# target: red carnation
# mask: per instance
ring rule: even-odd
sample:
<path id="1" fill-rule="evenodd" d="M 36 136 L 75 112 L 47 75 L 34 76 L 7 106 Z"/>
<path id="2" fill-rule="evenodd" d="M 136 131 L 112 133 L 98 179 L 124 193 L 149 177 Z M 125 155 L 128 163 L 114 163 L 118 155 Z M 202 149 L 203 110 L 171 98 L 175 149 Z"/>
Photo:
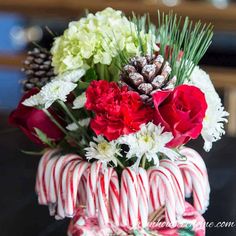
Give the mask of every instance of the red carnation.
<path id="1" fill-rule="evenodd" d="M 153 109 L 149 107 L 145 107 L 138 93 L 132 91 L 128 91 L 127 87 L 120 88 L 115 82 L 109 82 L 102 80 L 98 81 L 92 81 L 86 92 L 87 100 L 85 105 L 88 110 L 92 110 L 95 114 L 95 116 L 92 120 L 90 124 L 94 132 L 98 135 L 104 135 L 108 140 L 112 140 L 116 139 L 122 135 L 132 133 L 137 131 L 140 129 L 140 125 L 147 122 L 152 120 L 153 116 Z"/>
<path id="2" fill-rule="evenodd" d="M 9 119 L 9 123 L 21 129 L 26 135 L 32 141 L 38 144 L 42 144 L 42 143 L 38 138 L 35 132 L 35 128 L 37 128 L 47 135 L 47 137 L 53 140 L 54 141 L 59 141 L 63 138 L 64 134 L 61 131 L 50 119 L 42 110 L 37 109 L 33 107 L 28 107 L 23 105 L 22 102 L 26 99 L 33 95 L 38 93 L 40 89 L 34 88 L 24 95 L 17 108 L 10 114 Z M 60 122 L 62 121 L 50 110 L 49 109 L 50 112 L 54 117 L 56 119 Z"/>
<path id="3" fill-rule="evenodd" d="M 154 105 L 156 110 L 154 121 L 157 124 L 161 123 L 165 128 L 166 131 L 171 131 L 174 137 L 173 140 L 169 142 L 168 147 L 176 147 L 186 143 L 191 139 L 196 139 L 201 132 L 202 128 L 202 124 L 205 114 L 207 108 L 207 104 L 205 99 L 205 95 L 201 91 L 201 90 L 194 86 L 182 85 L 177 87 L 172 91 L 160 91 L 156 92 L 153 96 Z"/>

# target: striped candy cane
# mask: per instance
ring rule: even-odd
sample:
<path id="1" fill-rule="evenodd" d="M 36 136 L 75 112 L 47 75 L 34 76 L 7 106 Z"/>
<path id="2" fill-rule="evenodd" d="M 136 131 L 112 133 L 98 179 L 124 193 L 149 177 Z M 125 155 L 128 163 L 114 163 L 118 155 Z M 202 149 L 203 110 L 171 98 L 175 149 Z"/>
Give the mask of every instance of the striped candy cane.
<path id="1" fill-rule="evenodd" d="M 182 172 L 185 180 L 188 187 L 190 180 L 186 179 L 186 174 L 189 179 L 191 175 L 192 186 L 194 181 L 199 183 L 197 187 L 196 184 L 197 186 L 196 182 L 192 189 L 193 193 L 194 200 L 194 205 L 196 208 L 200 213 L 204 213 L 206 210 L 209 204 L 209 199 L 210 189 L 207 171 L 205 164 L 203 160 L 199 154 L 194 150 L 190 148 L 185 148 L 185 147 L 180 150 L 181 154 L 187 157 L 185 168 L 183 167 L 184 161 L 180 162 L 179 162 Z M 192 171 L 189 170 L 190 166 L 192 170 Z M 199 185 L 200 186 L 202 190 L 199 189 Z M 203 191 L 201 192 L 198 191 Z"/>
<path id="2" fill-rule="evenodd" d="M 65 211 L 66 216 L 70 217 L 74 215 L 77 207 L 78 204 L 79 206 L 78 198 L 80 198 L 81 191 L 78 192 L 78 188 L 80 185 L 82 176 L 84 175 L 86 171 L 90 164 L 88 162 L 82 161 L 73 165 L 72 165 L 67 176 L 65 190 L 66 194 L 66 198 Z M 84 190 L 82 191 L 86 193 L 86 191 Z"/>
<path id="3" fill-rule="evenodd" d="M 86 207 L 88 216 L 90 217 L 95 216 L 96 212 L 97 191 L 97 182 L 99 178 L 99 173 L 101 165 L 101 163 L 97 162 L 93 162 L 90 167 L 90 169 L 87 178 L 87 187 L 86 185 L 87 194 Z"/>
<path id="4" fill-rule="evenodd" d="M 149 186 L 147 173 L 145 169 L 141 168 L 139 168 L 138 171 L 137 182 L 138 180 L 138 213 L 139 217 L 138 217 L 140 221 L 139 224 L 142 227 L 146 227 L 148 223 L 148 217 L 149 209 L 148 211 L 149 193 Z"/>
<path id="5" fill-rule="evenodd" d="M 165 191 L 165 197 L 166 195 L 165 204 L 166 209 L 165 213 L 165 216 L 166 222 L 172 225 L 172 227 L 175 227 L 177 223 L 176 220 L 176 208 L 175 193 L 176 193 L 173 187 L 174 185 L 170 172 L 168 170 L 161 166 L 157 167 L 154 167 L 149 169 L 148 173 L 149 177 L 149 182 L 155 181 L 155 177 L 158 176 L 159 176 L 162 181 L 162 185 L 159 185 L 158 187 L 158 191 L 161 186 Z"/>
<path id="6" fill-rule="evenodd" d="M 137 227 L 138 225 L 138 185 L 136 173 L 130 168 L 127 168 L 123 170 L 121 179 L 120 205 L 121 203 L 121 224 L 125 226 L 129 225 L 132 227 Z"/>
<path id="7" fill-rule="evenodd" d="M 120 197 L 119 182 L 117 172 L 113 169 L 112 168 L 112 172 L 109 185 L 109 201 L 111 213 L 111 218 L 115 225 L 119 225 L 120 223 L 120 202 L 119 204 Z"/>
<path id="8" fill-rule="evenodd" d="M 45 152 L 39 163 L 36 180 L 36 189 L 35 187 L 36 192 L 38 195 L 38 200 L 39 204 L 46 205 L 47 205 L 48 201 L 48 197 L 47 184 L 48 179 L 45 178 L 45 172 L 47 165 L 50 160 L 58 151 L 58 150 L 54 149 L 56 150 L 49 150 Z"/>
<path id="9" fill-rule="evenodd" d="M 184 184 L 182 176 L 180 171 L 178 167 L 174 162 L 167 159 L 164 159 L 160 161 L 160 166 L 164 167 L 167 171 L 168 170 L 171 175 L 173 181 L 176 198 L 176 213 L 181 216 L 184 213 L 185 209 L 185 203 L 184 188 Z"/>

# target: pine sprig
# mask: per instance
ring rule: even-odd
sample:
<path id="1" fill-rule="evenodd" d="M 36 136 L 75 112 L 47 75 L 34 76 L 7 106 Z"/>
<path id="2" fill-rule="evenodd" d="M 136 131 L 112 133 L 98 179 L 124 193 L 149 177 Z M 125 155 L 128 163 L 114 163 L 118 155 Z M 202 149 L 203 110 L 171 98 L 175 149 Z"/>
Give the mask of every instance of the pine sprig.
<path id="1" fill-rule="evenodd" d="M 169 61 L 172 70 L 170 78 L 176 77 L 176 85 L 184 84 L 184 81 L 188 80 L 194 68 L 199 62 L 212 42 L 213 31 L 213 27 L 210 23 L 209 25 L 203 24 L 199 21 L 195 24 L 187 17 L 183 19 L 172 12 L 167 14 L 158 12 L 157 14 L 158 18 L 157 27 L 150 21 L 150 17 L 147 14 L 141 17 L 134 14 L 131 20 L 136 26 L 135 30 L 138 40 L 140 54 L 144 55 L 148 54 L 153 55 L 154 51 L 153 46 L 149 52 L 145 47 L 141 35 L 142 33 L 153 34 L 158 40 L 161 55 L 164 56 L 165 61 Z M 123 52 L 118 49 L 119 59 L 120 57 L 121 66 L 127 64 L 130 58 Z M 181 60 L 179 58 L 181 51 L 183 54 Z"/>
<path id="2" fill-rule="evenodd" d="M 204 25 L 199 21 L 195 24 L 186 17 L 183 22 L 181 17 L 177 17 L 177 15 L 172 12 L 168 14 L 158 12 L 158 34 L 160 38 L 160 53 L 165 56 L 165 60 L 170 62 L 172 69 L 171 77 L 176 76 L 177 78 L 176 85 L 182 84 L 185 80 L 189 79 L 190 76 L 194 68 L 199 62 L 212 42 L 213 28 L 211 24 L 208 25 L 204 24 Z M 178 58 L 181 51 L 184 53 L 181 60 Z M 166 49 L 167 45 L 169 49 L 167 54 Z"/>

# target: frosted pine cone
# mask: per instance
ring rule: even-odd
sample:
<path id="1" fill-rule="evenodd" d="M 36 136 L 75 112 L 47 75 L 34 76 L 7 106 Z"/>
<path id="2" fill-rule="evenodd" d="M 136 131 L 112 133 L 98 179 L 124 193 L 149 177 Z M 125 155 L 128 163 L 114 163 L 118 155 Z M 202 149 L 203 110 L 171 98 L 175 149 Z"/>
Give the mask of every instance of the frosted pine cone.
<path id="1" fill-rule="evenodd" d="M 47 83 L 55 76 L 54 73 L 52 65 L 51 66 L 52 61 L 52 57 L 51 53 L 46 50 L 48 49 L 40 48 L 35 48 L 31 51 L 29 51 L 26 59 L 24 62 L 24 66 L 21 70 L 25 73 L 26 77 L 22 82 L 23 86 L 23 89 L 25 92 L 35 87 L 40 88 L 44 86 Z"/>
<path id="2" fill-rule="evenodd" d="M 164 62 L 164 58 L 160 55 L 156 56 L 137 56 L 131 59 L 129 63 L 123 67 L 122 73 L 120 78 L 122 82 L 122 85 L 127 85 L 130 90 L 137 91 L 140 95 L 143 101 L 147 104 L 152 104 L 152 94 L 158 90 L 163 89 L 169 87 L 171 83 L 174 83 L 174 81 L 169 79 L 169 77 L 171 72 L 171 68 L 168 62 Z"/>

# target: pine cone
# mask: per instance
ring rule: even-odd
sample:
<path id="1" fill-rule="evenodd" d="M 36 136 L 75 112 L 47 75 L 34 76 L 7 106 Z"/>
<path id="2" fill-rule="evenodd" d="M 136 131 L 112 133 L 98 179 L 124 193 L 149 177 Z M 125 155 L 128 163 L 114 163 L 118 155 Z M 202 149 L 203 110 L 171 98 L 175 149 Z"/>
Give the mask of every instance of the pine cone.
<path id="1" fill-rule="evenodd" d="M 31 89 L 35 87 L 40 88 L 44 86 L 47 83 L 55 76 L 52 65 L 51 66 L 52 61 L 52 57 L 51 53 L 46 50 L 48 49 L 42 48 L 35 48 L 31 51 L 29 51 L 26 59 L 23 64 L 24 64 L 24 66 L 21 70 L 25 73 L 26 77 L 22 82 L 23 86 L 23 91 L 26 92 Z"/>
<path id="2" fill-rule="evenodd" d="M 152 104 L 152 94 L 158 90 L 168 88 L 170 87 L 172 83 L 175 83 L 174 79 L 172 80 L 168 79 L 171 72 L 171 68 L 168 62 L 164 62 L 164 58 L 160 55 L 156 56 L 146 56 L 136 56 L 130 60 L 129 64 L 125 65 L 123 69 L 120 77 L 122 85 L 128 86 L 129 90 L 135 91 L 139 93 L 143 101 L 147 104 Z"/>

